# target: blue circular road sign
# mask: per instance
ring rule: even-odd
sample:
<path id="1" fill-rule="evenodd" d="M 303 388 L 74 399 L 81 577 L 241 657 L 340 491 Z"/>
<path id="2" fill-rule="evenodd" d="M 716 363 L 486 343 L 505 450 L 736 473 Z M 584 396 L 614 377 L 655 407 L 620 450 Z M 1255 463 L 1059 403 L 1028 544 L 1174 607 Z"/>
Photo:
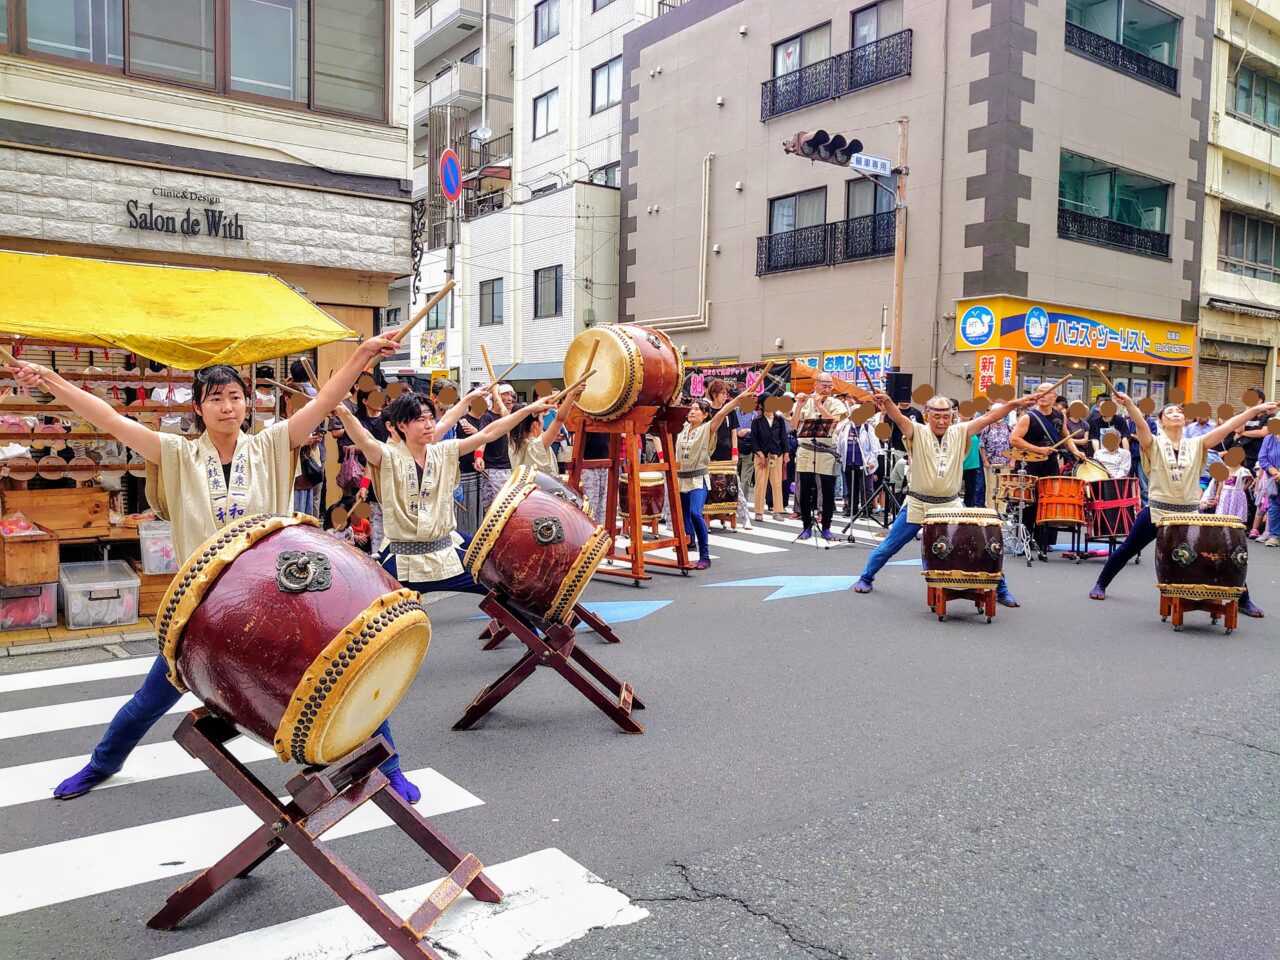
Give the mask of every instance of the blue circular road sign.
<path id="1" fill-rule="evenodd" d="M 456 202 L 459 198 L 461 191 L 461 175 L 460 162 L 456 153 L 451 149 L 446 149 L 440 157 L 439 170 L 440 181 L 443 193 L 450 202 Z"/>

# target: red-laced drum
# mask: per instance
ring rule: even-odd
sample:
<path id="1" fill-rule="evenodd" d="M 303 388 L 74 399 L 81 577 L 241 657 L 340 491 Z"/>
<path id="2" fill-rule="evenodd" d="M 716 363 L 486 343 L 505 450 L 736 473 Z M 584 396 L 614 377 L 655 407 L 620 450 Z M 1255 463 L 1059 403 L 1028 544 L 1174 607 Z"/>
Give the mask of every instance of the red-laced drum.
<path id="1" fill-rule="evenodd" d="M 1105 479 L 1088 483 L 1088 535 L 1090 539 L 1116 539 L 1126 537 L 1130 531 L 1140 506 L 1140 490 L 1137 478 L 1125 477 L 1118 479 Z"/>
<path id="2" fill-rule="evenodd" d="M 364 743 L 393 710 L 417 673 L 430 641 L 430 625 L 417 593 L 407 590 L 364 553 L 325 534 L 312 517 L 254 515 L 226 527 L 204 543 L 180 569 L 163 598 L 156 632 L 172 683 L 195 694 L 211 710 L 255 738 L 272 745 L 281 760 L 309 764 L 331 764 Z"/>
<path id="3" fill-rule="evenodd" d="M 600 324 L 577 335 L 570 343 L 564 359 L 564 376 L 567 383 L 575 381 L 585 373 L 588 359 L 595 347 L 594 374 L 588 381 L 576 404 L 587 415 L 602 420 L 613 420 L 623 416 L 637 406 L 668 406 L 678 401 L 683 383 L 683 365 L 676 347 L 665 333 L 634 324 Z"/>
<path id="4" fill-rule="evenodd" d="M 996 589 L 1002 574 L 1004 549 L 1000 515 L 996 511 L 979 508 L 947 507 L 928 510 L 923 522 L 922 557 L 923 574 L 928 585 L 953 590 Z"/>
<path id="5" fill-rule="evenodd" d="M 1045 476 L 1037 479 L 1037 507 L 1036 524 L 1067 529 L 1085 525 L 1085 481 L 1070 476 Z"/>
<path id="6" fill-rule="evenodd" d="M 536 620 L 546 622 L 567 622 L 572 616 L 573 606 L 609 549 L 610 539 L 605 530 L 575 504 L 576 494 L 555 479 L 523 466 L 515 471 L 496 496 L 465 556 L 464 564 L 476 581 L 487 587 L 501 590 L 507 603 Z"/>
<path id="7" fill-rule="evenodd" d="M 719 461 L 709 463 L 709 479 L 710 487 L 703 510 L 704 517 L 728 518 L 737 516 L 739 500 L 739 488 L 736 464 L 730 461 Z"/>
<path id="8" fill-rule="evenodd" d="M 994 499 L 998 501 L 1031 504 L 1035 503 L 1038 477 L 1019 473 L 999 473 L 997 477 L 996 493 Z"/>
<path id="9" fill-rule="evenodd" d="M 1233 516 L 1186 513 L 1165 514 L 1157 524 L 1155 560 L 1157 584 L 1162 596 L 1190 600 L 1227 602 L 1238 599 L 1244 593 L 1248 561 L 1246 525 Z"/>
<path id="10" fill-rule="evenodd" d="M 648 473 L 640 475 L 640 501 L 642 522 L 647 523 L 659 520 L 662 516 L 666 500 L 665 475 Z M 619 514 L 624 518 L 629 518 L 630 496 L 630 486 L 628 477 L 623 473 L 619 482 Z"/>

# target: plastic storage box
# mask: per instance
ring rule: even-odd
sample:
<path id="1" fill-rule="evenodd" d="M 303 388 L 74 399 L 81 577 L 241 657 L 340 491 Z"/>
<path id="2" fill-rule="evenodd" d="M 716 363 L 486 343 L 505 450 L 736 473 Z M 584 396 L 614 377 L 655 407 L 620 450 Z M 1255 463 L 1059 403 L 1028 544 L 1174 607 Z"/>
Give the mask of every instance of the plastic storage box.
<path id="1" fill-rule="evenodd" d="M 171 534 L 171 523 L 167 521 L 148 521 L 138 525 L 143 573 L 154 574 L 177 573 L 178 565 Z"/>
<path id="2" fill-rule="evenodd" d="M 66 625 L 70 629 L 131 624 L 137 622 L 140 580 L 123 560 L 65 563 L 60 566 L 60 590 L 62 607 Z"/>
<path id="3" fill-rule="evenodd" d="M 57 626 L 57 583 L 52 583 L 18 586 L 0 586 L 0 631 L 41 628 Z"/>

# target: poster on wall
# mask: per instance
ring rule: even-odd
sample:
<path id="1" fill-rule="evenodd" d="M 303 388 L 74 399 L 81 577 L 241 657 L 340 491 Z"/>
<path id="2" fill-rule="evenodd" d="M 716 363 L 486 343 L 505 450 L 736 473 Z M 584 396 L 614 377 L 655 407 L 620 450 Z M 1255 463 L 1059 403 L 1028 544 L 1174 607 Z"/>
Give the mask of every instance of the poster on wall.
<path id="1" fill-rule="evenodd" d="M 1129 394 L 1135 402 L 1140 400 L 1146 397 L 1148 393 L 1148 382 L 1144 379 L 1133 379 Z"/>
<path id="2" fill-rule="evenodd" d="M 1120 378 L 1112 381 L 1117 392 L 1128 393 L 1128 379 Z"/>
<path id="3" fill-rule="evenodd" d="M 1070 404 L 1077 401 L 1083 401 L 1085 385 L 1083 379 L 1072 379 L 1067 381 L 1065 385 L 1064 395 Z"/>
<path id="4" fill-rule="evenodd" d="M 1024 393 L 1031 393 L 1038 389 L 1043 379 L 1038 376 L 1025 376 L 1023 379 L 1023 385 Z"/>
<path id="5" fill-rule="evenodd" d="M 419 347 L 419 366 L 424 369 L 433 371 L 446 369 L 446 347 L 444 330 L 425 330 L 420 332 Z"/>
<path id="6" fill-rule="evenodd" d="M 1155 401 L 1157 409 L 1161 408 L 1166 402 L 1166 384 L 1161 381 L 1153 381 L 1150 385 L 1150 395 Z"/>

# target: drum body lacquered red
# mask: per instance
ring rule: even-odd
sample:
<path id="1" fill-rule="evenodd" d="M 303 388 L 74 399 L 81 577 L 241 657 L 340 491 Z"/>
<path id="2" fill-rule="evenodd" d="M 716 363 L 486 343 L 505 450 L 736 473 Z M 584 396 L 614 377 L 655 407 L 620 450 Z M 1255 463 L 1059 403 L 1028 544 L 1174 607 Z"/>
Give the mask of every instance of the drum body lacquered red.
<path id="1" fill-rule="evenodd" d="M 1090 539 L 1117 539 L 1126 537 L 1130 531 L 1140 506 L 1140 489 L 1137 477 L 1126 477 L 1118 479 L 1109 479 L 1090 482 L 1088 486 L 1089 499 L 1088 522 L 1088 535 Z"/>
<path id="2" fill-rule="evenodd" d="M 594 372 L 576 403 L 584 413 L 601 420 L 618 419 L 637 406 L 666 407 L 678 400 L 683 383 L 683 365 L 676 347 L 665 333 L 634 324 L 601 324 L 579 333 L 571 342 L 564 358 L 564 376 L 567 383 L 575 381 L 586 373 L 587 362 L 595 351 L 592 367 Z"/>
<path id="3" fill-rule="evenodd" d="M 739 502 L 739 484 L 735 464 L 730 461 L 717 461 L 709 464 L 709 488 L 703 511 L 704 516 L 722 518 L 736 516 Z"/>
<path id="4" fill-rule="evenodd" d="M 526 468 L 517 469 L 498 493 L 466 553 L 464 564 L 477 582 L 502 592 L 509 605 L 542 622 L 567 622 L 572 616 L 573 606 L 610 547 L 610 539 L 604 529 L 566 497 L 548 491 L 549 484 L 564 486 L 555 480 Z"/>
<path id="5" fill-rule="evenodd" d="M 1000 518 L 996 511 L 977 508 L 949 507 L 930 510 L 924 518 L 921 557 L 924 577 L 929 586 L 953 589 L 996 589 L 1002 574 L 1003 562 L 1003 536 Z"/>
<path id="6" fill-rule="evenodd" d="M 1229 516 L 1184 513 L 1164 515 L 1157 525 L 1155 560 L 1157 584 L 1162 595 L 1193 600 L 1237 600 L 1245 590 L 1248 561 L 1246 527 L 1239 519 Z"/>
<path id="7" fill-rule="evenodd" d="M 659 520 L 663 513 L 666 499 L 665 476 L 660 474 L 640 474 L 640 490 L 641 520 L 646 523 Z M 623 517 L 629 517 L 630 493 L 630 484 L 625 472 L 619 479 L 619 514 Z"/>
<path id="8" fill-rule="evenodd" d="M 156 632 L 175 684 L 194 693 L 211 710 L 255 738 L 273 745 L 280 759 L 311 764 L 332 763 L 363 743 L 391 712 L 415 676 L 430 641 L 430 626 L 416 593 L 405 589 L 364 553 L 323 533 L 311 517 L 256 515 L 224 528 L 186 561 L 162 601 Z"/>

